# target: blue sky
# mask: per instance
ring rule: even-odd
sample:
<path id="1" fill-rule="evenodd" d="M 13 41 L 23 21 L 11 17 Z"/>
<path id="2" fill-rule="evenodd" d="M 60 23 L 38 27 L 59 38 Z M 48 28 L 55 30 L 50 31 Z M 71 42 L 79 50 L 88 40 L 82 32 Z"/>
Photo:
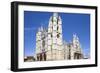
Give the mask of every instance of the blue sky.
<path id="1" fill-rule="evenodd" d="M 90 53 L 90 15 L 88 14 L 71 13 L 58 13 L 61 17 L 62 21 L 62 25 L 63 39 L 67 42 L 71 42 L 73 37 L 73 34 L 76 34 L 79 38 L 79 40 L 81 44 L 83 52 L 86 57 L 88 57 Z M 33 56 L 35 52 L 36 44 L 36 33 L 39 27 L 42 26 L 47 28 L 48 26 L 50 16 L 54 15 L 53 14 L 52 12 L 40 12 L 28 11 L 24 11 L 24 56 Z"/>

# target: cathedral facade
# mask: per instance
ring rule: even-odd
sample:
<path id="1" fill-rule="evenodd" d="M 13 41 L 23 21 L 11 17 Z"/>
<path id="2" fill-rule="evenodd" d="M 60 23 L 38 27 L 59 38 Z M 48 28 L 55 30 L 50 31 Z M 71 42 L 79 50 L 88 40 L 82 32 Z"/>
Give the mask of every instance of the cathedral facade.
<path id="1" fill-rule="evenodd" d="M 36 34 L 36 50 L 35 55 L 36 61 L 48 61 L 59 60 L 63 60 L 67 59 L 65 60 L 78 59 L 83 59 L 83 55 L 81 46 L 80 45 L 79 39 L 76 35 L 75 33 L 73 36 L 73 38 L 71 43 L 66 43 L 68 42 L 64 41 L 62 33 L 62 22 L 61 17 L 57 14 L 59 13 L 52 13 L 54 14 L 50 17 L 49 21 L 48 28 L 44 28 L 41 26 L 38 30 Z"/>

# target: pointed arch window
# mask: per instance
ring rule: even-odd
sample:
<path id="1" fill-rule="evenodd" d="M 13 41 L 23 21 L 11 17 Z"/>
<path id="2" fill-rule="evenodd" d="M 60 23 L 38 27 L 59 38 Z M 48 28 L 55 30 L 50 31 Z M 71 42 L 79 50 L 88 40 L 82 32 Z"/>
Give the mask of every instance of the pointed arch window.
<path id="1" fill-rule="evenodd" d="M 58 39 L 60 37 L 58 32 L 57 37 Z"/>
<path id="2" fill-rule="evenodd" d="M 57 27 L 57 31 L 59 29 L 58 25 Z"/>
<path id="3" fill-rule="evenodd" d="M 52 38 L 52 33 L 51 36 Z"/>

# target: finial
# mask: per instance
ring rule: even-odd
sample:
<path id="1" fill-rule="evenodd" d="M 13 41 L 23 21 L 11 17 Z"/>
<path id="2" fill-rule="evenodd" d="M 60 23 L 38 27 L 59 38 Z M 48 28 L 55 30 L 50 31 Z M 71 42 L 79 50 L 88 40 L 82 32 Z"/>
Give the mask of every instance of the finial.
<path id="1" fill-rule="evenodd" d="M 56 12 L 54 12 L 53 15 L 54 17 L 58 17 L 58 13 Z"/>

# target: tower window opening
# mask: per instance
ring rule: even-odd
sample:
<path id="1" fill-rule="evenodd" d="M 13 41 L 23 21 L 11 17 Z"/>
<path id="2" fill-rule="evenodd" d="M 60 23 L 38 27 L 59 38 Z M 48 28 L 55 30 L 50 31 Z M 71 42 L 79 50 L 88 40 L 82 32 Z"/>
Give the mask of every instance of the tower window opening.
<path id="1" fill-rule="evenodd" d="M 52 38 L 52 33 L 51 36 Z"/>
<path id="2" fill-rule="evenodd" d="M 57 34 L 57 38 L 61 37 L 59 35 L 59 34 Z"/>
<path id="3" fill-rule="evenodd" d="M 57 31 L 59 27 L 57 25 Z"/>

